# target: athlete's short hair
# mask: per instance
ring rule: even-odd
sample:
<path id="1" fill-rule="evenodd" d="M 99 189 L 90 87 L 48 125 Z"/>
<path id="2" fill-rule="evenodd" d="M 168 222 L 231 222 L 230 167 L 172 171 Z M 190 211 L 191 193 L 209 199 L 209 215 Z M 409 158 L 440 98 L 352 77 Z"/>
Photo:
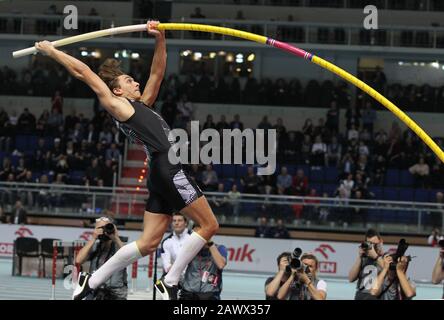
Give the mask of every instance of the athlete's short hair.
<path id="1" fill-rule="evenodd" d="M 120 86 L 117 79 L 120 76 L 125 74 L 120 68 L 120 66 L 121 62 L 117 60 L 112 58 L 109 58 L 105 60 L 105 61 L 99 68 L 98 76 L 102 79 L 109 88 L 111 91 L 116 88 L 119 88 Z"/>

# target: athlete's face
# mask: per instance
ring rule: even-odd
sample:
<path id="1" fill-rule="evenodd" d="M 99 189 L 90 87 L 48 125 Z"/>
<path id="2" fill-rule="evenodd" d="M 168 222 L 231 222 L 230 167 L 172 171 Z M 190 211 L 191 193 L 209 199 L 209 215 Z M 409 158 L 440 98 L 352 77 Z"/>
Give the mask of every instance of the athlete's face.
<path id="1" fill-rule="evenodd" d="M 186 222 L 183 216 L 177 215 L 173 217 L 172 225 L 174 232 L 180 234 L 185 230 L 186 226 Z"/>
<path id="2" fill-rule="evenodd" d="M 118 88 L 113 89 L 113 93 L 118 96 L 126 97 L 127 98 L 136 100 L 140 99 L 141 95 L 139 84 L 138 82 L 134 81 L 134 80 L 131 76 L 127 75 L 122 75 L 117 78 L 120 87 Z"/>

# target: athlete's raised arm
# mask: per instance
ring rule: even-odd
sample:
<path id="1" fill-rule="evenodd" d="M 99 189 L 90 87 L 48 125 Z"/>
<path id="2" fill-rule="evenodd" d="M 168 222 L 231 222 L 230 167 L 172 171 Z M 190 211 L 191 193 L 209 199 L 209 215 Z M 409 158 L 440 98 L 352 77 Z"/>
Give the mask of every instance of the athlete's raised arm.
<path id="1" fill-rule="evenodd" d="M 157 30 L 156 28 L 159 23 L 158 21 L 149 21 L 147 24 L 147 29 L 148 33 L 155 36 L 156 41 L 154 54 L 151 67 L 150 75 L 143 92 L 140 100 L 148 106 L 152 106 L 158 96 L 159 90 L 165 74 L 167 54 L 166 53 L 166 45 L 165 34 L 163 30 Z"/>
<path id="2" fill-rule="evenodd" d="M 97 95 L 103 107 L 114 117 L 119 120 L 122 119 L 124 120 L 128 118 L 128 113 L 133 112 L 129 105 L 128 106 L 120 100 L 116 98 L 101 78 L 96 74 L 83 62 L 55 48 L 51 42 L 47 41 L 43 41 L 41 42 L 36 42 L 35 46 L 37 50 L 53 59 L 65 67 L 71 75 L 87 84 Z"/>

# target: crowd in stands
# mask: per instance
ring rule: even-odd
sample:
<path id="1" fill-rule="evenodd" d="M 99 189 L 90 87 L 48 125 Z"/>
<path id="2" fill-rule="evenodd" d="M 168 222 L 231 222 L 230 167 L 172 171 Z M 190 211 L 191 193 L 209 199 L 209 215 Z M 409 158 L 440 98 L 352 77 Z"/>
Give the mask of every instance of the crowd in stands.
<path id="1" fill-rule="evenodd" d="M 216 78 L 197 70 L 194 74 L 183 75 L 171 74 L 165 79 L 161 89 L 160 98 L 164 101 L 169 99 L 177 102 L 182 97 L 194 102 L 259 105 L 326 107 L 335 99 L 341 108 L 345 108 L 352 103 L 352 87 L 343 81 L 334 82 L 329 80 L 321 82 L 314 79 L 309 81 L 304 85 L 297 78 L 289 79 L 279 78 L 274 80 L 267 78 L 258 79 L 254 77 L 242 78 L 229 76 Z M 53 96 L 58 90 L 64 97 L 93 98 L 94 94 L 88 87 L 68 74 L 65 69 L 56 64 L 42 60 L 37 60 L 32 67 L 18 72 L 5 65 L 0 70 L 0 95 Z M 444 86 L 437 88 L 426 85 L 421 86 L 415 85 L 388 84 L 384 74 L 381 70 L 377 70 L 370 76 L 359 75 L 357 76 L 382 93 L 386 93 L 387 98 L 407 111 L 440 112 L 440 107 L 444 102 Z M 140 66 L 134 66 L 130 71 L 134 78 L 141 83 L 146 83 L 147 75 Z M 355 103 L 362 109 L 365 102 L 365 94 L 358 90 Z M 92 59 L 89 63 L 93 69 L 98 68 L 99 62 Z"/>
<path id="2" fill-rule="evenodd" d="M 124 136 L 116 127 L 109 116 L 104 111 L 100 111 L 91 119 L 87 119 L 80 113 L 73 112 L 65 116 L 61 113 L 63 106 L 63 99 L 56 94 L 53 103 L 51 111 L 47 110 L 37 117 L 26 108 L 20 115 L 10 114 L 0 108 L 0 181 L 32 183 L 39 183 L 56 185 L 71 184 L 80 184 L 88 186 L 107 187 L 113 186 L 114 175 L 117 171 L 118 162 L 124 147 Z M 13 203 L 18 197 L 26 205 L 38 204 L 45 208 L 50 204 L 57 206 L 63 202 L 61 198 L 42 191 L 36 198 L 30 193 L 24 193 L 17 195 L 12 192 L 1 192 L 1 200 L 2 204 Z"/>

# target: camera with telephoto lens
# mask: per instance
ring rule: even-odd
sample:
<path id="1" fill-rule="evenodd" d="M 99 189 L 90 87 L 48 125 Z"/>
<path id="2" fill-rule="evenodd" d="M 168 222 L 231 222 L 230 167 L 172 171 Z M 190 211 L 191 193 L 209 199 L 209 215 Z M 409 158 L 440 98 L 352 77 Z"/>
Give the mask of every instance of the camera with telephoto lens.
<path id="1" fill-rule="evenodd" d="M 292 254 L 288 256 L 289 265 L 286 266 L 286 270 L 284 271 L 288 274 L 292 274 L 292 270 L 303 271 L 306 273 L 310 273 L 310 271 L 309 267 L 304 264 L 300 258 L 302 254 L 302 249 L 298 248 L 296 248 L 292 253 Z"/>
<path id="2" fill-rule="evenodd" d="M 110 240 L 109 234 L 110 235 L 115 233 L 115 228 L 113 224 L 111 223 L 109 223 L 105 225 L 101 227 L 99 227 L 103 229 L 103 234 L 99 235 L 98 238 L 101 241 L 106 241 Z"/>
<path id="3" fill-rule="evenodd" d="M 392 257 L 393 261 L 390 265 L 389 269 L 393 271 L 397 269 L 396 268 L 398 261 L 399 258 L 405 255 L 405 253 L 407 250 L 409 246 L 405 239 L 401 239 L 398 244 L 398 246 L 396 252 L 396 253 L 389 255 Z M 407 256 L 408 260 L 408 262 L 410 262 L 412 257 L 411 256 Z"/>

